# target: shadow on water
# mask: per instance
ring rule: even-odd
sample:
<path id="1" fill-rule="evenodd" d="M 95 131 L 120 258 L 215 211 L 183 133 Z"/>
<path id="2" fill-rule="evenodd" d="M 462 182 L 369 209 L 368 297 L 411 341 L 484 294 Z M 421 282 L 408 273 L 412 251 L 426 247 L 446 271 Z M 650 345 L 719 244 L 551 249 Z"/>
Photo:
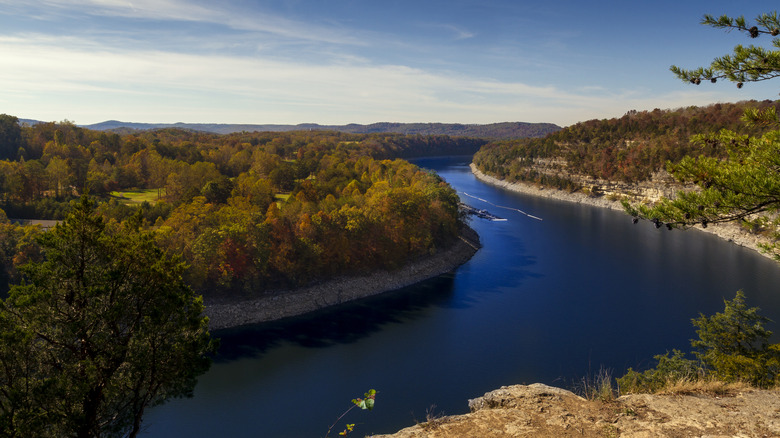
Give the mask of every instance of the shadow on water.
<path id="1" fill-rule="evenodd" d="M 381 330 L 384 325 L 410 321 L 423 316 L 426 310 L 433 307 L 467 306 L 467 303 L 453 304 L 454 274 L 450 273 L 433 278 L 422 283 L 394 291 L 321 310 L 300 316 L 272 322 L 215 331 L 214 336 L 220 339 L 220 348 L 214 362 L 227 362 L 248 357 L 255 358 L 261 356 L 271 349 L 285 343 L 295 344 L 307 348 L 325 348 L 338 344 L 350 344 Z"/>

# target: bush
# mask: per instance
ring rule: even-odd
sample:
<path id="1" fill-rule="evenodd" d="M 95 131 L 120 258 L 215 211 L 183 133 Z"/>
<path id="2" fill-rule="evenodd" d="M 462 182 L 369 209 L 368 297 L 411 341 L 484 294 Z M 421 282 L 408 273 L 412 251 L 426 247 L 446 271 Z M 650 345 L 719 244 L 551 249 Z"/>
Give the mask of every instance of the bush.
<path id="1" fill-rule="evenodd" d="M 768 340 L 772 333 L 764 328 L 767 318 L 758 315 L 758 308 L 746 308 L 743 291 L 738 291 L 733 301 L 724 300 L 725 308 L 724 312 L 709 316 L 702 315 L 692 320 L 693 325 L 698 328 L 697 333 L 700 339 L 691 341 L 696 359 L 687 359 L 684 353 L 678 350 L 655 357 L 658 362 L 656 367 L 640 373 L 630 368 L 626 374 L 616 380 L 621 392 L 628 393 L 658 392 L 669 385 L 682 381 L 716 380 L 728 383 L 745 383 L 758 387 L 770 387 L 776 385 L 780 379 L 780 344 L 769 344 Z"/>
<path id="2" fill-rule="evenodd" d="M 656 368 L 647 370 L 642 373 L 637 372 L 630 368 L 624 376 L 617 379 L 618 386 L 621 393 L 636 393 L 657 392 L 671 382 L 683 380 L 696 380 L 705 373 L 699 362 L 685 358 L 685 354 L 679 350 L 673 349 L 669 358 L 670 351 L 663 355 L 657 355 L 653 357 L 658 363 Z"/>

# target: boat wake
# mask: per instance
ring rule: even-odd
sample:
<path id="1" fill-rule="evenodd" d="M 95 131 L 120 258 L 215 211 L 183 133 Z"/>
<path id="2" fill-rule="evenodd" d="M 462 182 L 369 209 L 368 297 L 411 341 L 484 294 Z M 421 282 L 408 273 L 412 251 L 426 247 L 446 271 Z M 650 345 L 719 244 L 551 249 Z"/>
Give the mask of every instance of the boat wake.
<path id="1" fill-rule="evenodd" d="M 541 221 L 543 220 L 542 218 L 535 216 L 516 208 L 498 205 L 490 202 L 491 201 L 471 195 L 465 192 L 459 192 L 466 196 L 480 201 L 488 204 L 495 207 L 514 211 L 518 212 L 530 218 Z"/>

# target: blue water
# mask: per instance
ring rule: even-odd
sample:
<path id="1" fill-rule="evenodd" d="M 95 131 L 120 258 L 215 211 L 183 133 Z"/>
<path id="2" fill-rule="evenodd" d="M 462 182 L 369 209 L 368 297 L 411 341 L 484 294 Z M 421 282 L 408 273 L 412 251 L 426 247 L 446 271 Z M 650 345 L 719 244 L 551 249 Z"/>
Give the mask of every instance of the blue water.
<path id="1" fill-rule="evenodd" d="M 458 190 L 541 217 L 542 222 L 465 197 L 464 201 L 508 219 L 505 223 L 473 219 L 471 225 L 481 236 L 483 248 L 457 271 L 412 287 L 305 317 L 215 333 L 223 339 L 220 355 L 210 371 L 201 378 L 192 399 L 177 400 L 153 409 L 146 417 L 146 437 L 321 437 L 355 397 L 372 388 L 379 391 L 374 412 L 353 411 L 344 419 L 357 424 L 355 436 L 391 432 L 424 420 L 427 411 L 435 404 L 435 412 L 449 415 L 468 412 L 467 400 L 504 385 L 539 382 L 569 388 L 603 367 L 620 376 L 628 367 L 641 368 L 652 365 L 652 356 L 674 348 L 686 350 L 695 334 L 690 318 L 723 310 L 723 299 L 731 299 L 739 288 L 745 291 L 749 305 L 761 307 L 764 315 L 780 322 L 780 267 L 769 259 L 701 232 L 657 230 L 649 223 L 635 225 L 621 212 L 526 196 L 485 185 L 471 176 L 465 158 L 418 159 L 417 164 L 434 169 Z"/>

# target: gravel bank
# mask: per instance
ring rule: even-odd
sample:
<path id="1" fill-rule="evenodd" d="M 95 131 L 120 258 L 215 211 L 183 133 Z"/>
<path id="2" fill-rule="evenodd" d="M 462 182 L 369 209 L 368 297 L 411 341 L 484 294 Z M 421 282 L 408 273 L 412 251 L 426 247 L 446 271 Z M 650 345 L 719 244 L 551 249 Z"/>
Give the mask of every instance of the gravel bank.
<path id="1" fill-rule="evenodd" d="M 541 188 L 532 184 L 516 183 L 510 183 L 485 174 L 478 170 L 473 163 L 469 166 L 476 178 L 486 183 L 513 191 L 530 195 L 590 205 L 622 211 L 623 208 L 619 201 L 612 201 L 604 197 L 592 197 L 580 192 L 571 193 L 561 190 L 549 188 Z M 757 236 L 749 233 L 736 224 L 732 223 L 725 224 L 711 224 L 705 229 L 698 226 L 693 229 L 713 234 L 723 239 L 758 252 L 765 257 L 772 257 L 759 249 L 758 245 L 763 242 L 768 242 Z"/>
<path id="2" fill-rule="evenodd" d="M 232 302 L 210 302 L 206 299 L 206 313 L 210 319 L 210 329 L 215 330 L 277 320 L 310 312 L 327 307 L 402 288 L 451 271 L 469 260 L 477 251 L 480 246 L 479 237 L 475 231 L 467 227 L 462 233 L 459 240 L 450 248 L 442 252 L 409 264 L 398 270 L 392 271 L 380 271 L 365 276 L 338 278 L 319 284 L 299 289 L 264 294 L 260 297 L 248 299 L 238 299 Z"/>

